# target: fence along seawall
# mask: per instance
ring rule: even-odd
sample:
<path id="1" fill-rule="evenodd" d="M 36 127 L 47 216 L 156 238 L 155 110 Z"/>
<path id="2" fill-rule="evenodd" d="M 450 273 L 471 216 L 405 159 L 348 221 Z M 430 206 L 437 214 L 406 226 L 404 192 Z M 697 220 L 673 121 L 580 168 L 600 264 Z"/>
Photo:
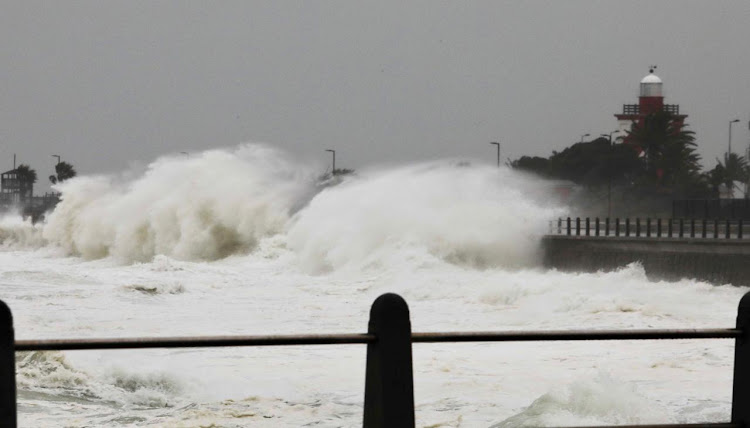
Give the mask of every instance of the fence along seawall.
<path id="1" fill-rule="evenodd" d="M 367 344 L 363 422 L 364 428 L 415 428 L 415 418 L 412 357 L 412 343 L 463 342 L 553 341 L 606 340 L 707 339 L 735 339 L 735 348 L 731 416 L 731 422 L 691 424 L 641 425 L 639 427 L 711 427 L 738 428 L 750 426 L 750 332 L 750 291 L 739 302 L 735 328 L 708 329 L 659 330 L 502 331 L 494 332 L 412 333 L 408 305 L 400 296 L 390 293 L 382 295 L 375 300 L 371 308 L 367 334 L 272 336 L 235 336 L 213 337 L 45 340 L 16 341 L 14 337 L 13 320 L 10 308 L 0 300 L 0 427 L 17 427 L 15 368 L 15 353 L 19 351 L 106 349 L 211 347 L 238 346 L 327 345 Z"/>
<path id="2" fill-rule="evenodd" d="M 677 280 L 685 278 L 692 278 L 717 284 L 750 285 L 750 224 L 741 220 L 630 219 L 566 218 L 550 223 L 549 234 L 542 239 L 545 267 L 566 271 L 580 271 L 589 272 L 614 270 L 635 262 L 640 262 L 649 278 L 657 280 Z"/>

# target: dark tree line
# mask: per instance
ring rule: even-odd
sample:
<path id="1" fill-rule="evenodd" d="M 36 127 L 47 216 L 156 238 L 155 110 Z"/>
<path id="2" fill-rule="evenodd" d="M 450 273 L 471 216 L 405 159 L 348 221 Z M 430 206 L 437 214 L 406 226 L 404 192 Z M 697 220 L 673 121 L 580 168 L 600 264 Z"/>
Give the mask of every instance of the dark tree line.
<path id="1" fill-rule="evenodd" d="M 560 152 L 554 152 L 549 158 L 524 156 L 509 163 L 514 168 L 532 172 L 544 177 L 571 181 L 587 188 L 594 189 L 601 186 L 615 186 L 634 195 L 661 195 L 672 199 L 693 198 L 718 198 L 720 185 L 736 189 L 735 182 L 747 182 L 750 176 L 747 159 L 733 153 L 726 156 L 724 162 L 717 159 L 717 165 L 711 170 L 703 172 L 697 152 L 694 133 L 687 128 L 669 112 L 660 112 L 646 117 L 641 125 L 634 124 L 624 139 L 625 143 L 610 144 L 608 138 L 601 137 L 589 142 L 576 143 Z"/>

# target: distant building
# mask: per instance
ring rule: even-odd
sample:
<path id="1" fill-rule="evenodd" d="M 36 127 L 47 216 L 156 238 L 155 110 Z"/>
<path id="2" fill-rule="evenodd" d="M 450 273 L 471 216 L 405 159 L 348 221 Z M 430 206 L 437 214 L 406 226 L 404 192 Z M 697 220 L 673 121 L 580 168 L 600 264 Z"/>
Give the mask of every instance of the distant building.
<path id="1" fill-rule="evenodd" d="M 17 168 L 9 171 L 5 172 L 0 175 L 0 202 L 7 204 L 13 204 L 25 202 L 33 197 L 33 180 L 24 174 L 20 174 Z"/>
<path id="2" fill-rule="evenodd" d="M 663 87 L 663 83 L 661 79 L 654 74 L 656 66 L 652 66 L 649 71 L 649 74 L 642 79 L 640 83 L 640 94 L 638 104 L 624 104 L 622 113 L 614 115 L 618 121 L 618 128 L 620 135 L 624 137 L 624 142 L 627 142 L 626 131 L 630 131 L 632 124 L 642 125 L 646 116 L 661 111 L 665 111 L 674 115 L 675 119 L 678 123 L 683 124 L 687 115 L 681 114 L 679 105 L 675 104 L 664 104 Z"/>

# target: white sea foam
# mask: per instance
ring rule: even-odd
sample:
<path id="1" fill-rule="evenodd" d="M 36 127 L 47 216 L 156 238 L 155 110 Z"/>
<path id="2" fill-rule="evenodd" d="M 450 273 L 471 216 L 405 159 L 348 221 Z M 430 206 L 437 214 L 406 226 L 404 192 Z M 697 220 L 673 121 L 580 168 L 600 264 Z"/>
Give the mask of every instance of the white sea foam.
<path id="1" fill-rule="evenodd" d="M 143 176 L 131 181 L 122 182 L 112 177 L 81 177 L 59 185 L 63 200 L 50 216 L 44 230 L 44 237 L 69 251 L 90 259 L 111 256 L 124 261 L 147 261 L 160 254 L 187 260 L 214 260 L 239 252 L 250 252 L 261 238 L 282 231 L 293 206 L 312 186 L 312 177 L 303 167 L 288 160 L 279 152 L 260 145 L 246 145 L 231 151 L 208 151 L 189 157 L 163 157 L 152 163 Z"/>
<path id="2" fill-rule="evenodd" d="M 42 236 L 42 226 L 33 224 L 30 219 L 23 219 L 20 213 L 12 211 L 0 215 L 0 245 L 9 249 L 25 249 L 38 248 L 43 246 L 47 243 Z"/>
<path id="3" fill-rule="evenodd" d="M 533 191 L 540 195 L 544 192 L 543 186 L 508 170 L 480 166 L 471 168 L 452 166 L 444 162 L 365 172 L 317 195 L 308 206 L 297 214 L 289 231 L 289 246 L 298 253 L 304 266 L 314 272 L 354 265 L 358 267 L 377 265 L 396 258 L 419 257 L 412 248 L 424 248 L 430 255 L 449 262 L 478 267 L 516 267 L 533 265 L 540 236 L 546 231 L 547 222 L 561 211 L 543 205 L 527 195 Z"/>
<path id="4" fill-rule="evenodd" d="M 500 423 L 493 425 L 489 428 L 503 428 L 557 426 L 614 425 L 628 425 L 647 424 L 655 420 L 670 420 L 667 410 L 641 394 L 630 384 L 612 379 L 608 374 L 601 372 L 596 376 L 591 378 L 577 380 L 562 387 L 555 388 L 537 399 L 521 412 Z"/>
<path id="5" fill-rule="evenodd" d="M 562 211 L 550 204 L 544 183 L 505 168 L 469 167 L 443 162 L 366 170 L 318 193 L 315 174 L 278 151 L 259 145 L 243 145 L 234 150 L 216 150 L 185 156 L 168 156 L 157 159 L 140 175 L 78 177 L 56 186 L 63 198 L 42 227 L 9 218 L 0 222 L 0 235 L 7 244 L 51 244 L 69 253 L 89 259 L 112 257 L 123 262 L 144 262 L 161 255 L 183 260 L 212 260 L 256 251 L 260 241 L 277 235 L 276 244 L 295 251 L 303 269 L 314 272 L 351 267 L 361 268 L 423 257 L 426 264 L 431 258 L 474 267 L 518 267 L 534 265 L 539 235 L 545 232 L 547 221 Z"/>

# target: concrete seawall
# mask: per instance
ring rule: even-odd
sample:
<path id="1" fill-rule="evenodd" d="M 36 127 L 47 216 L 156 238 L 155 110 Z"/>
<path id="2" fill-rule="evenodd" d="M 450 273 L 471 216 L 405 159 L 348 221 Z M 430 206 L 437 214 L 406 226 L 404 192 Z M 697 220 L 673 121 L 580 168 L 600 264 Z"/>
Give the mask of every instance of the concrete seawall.
<path id="1" fill-rule="evenodd" d="M 614 270 L 636 261 L 641 262 L 649 279 L 677 280 L 685 278 L 693 278 L 717 284 L 728 284 L 750 286 L 750 240 L 724 240 L 710 239 L 610 237 L 566 236 L 549 235 L 544 237 L 542 241 L 545 267 L 566 271 L 596 272 L 600 270 L 607 271 Z"/>

